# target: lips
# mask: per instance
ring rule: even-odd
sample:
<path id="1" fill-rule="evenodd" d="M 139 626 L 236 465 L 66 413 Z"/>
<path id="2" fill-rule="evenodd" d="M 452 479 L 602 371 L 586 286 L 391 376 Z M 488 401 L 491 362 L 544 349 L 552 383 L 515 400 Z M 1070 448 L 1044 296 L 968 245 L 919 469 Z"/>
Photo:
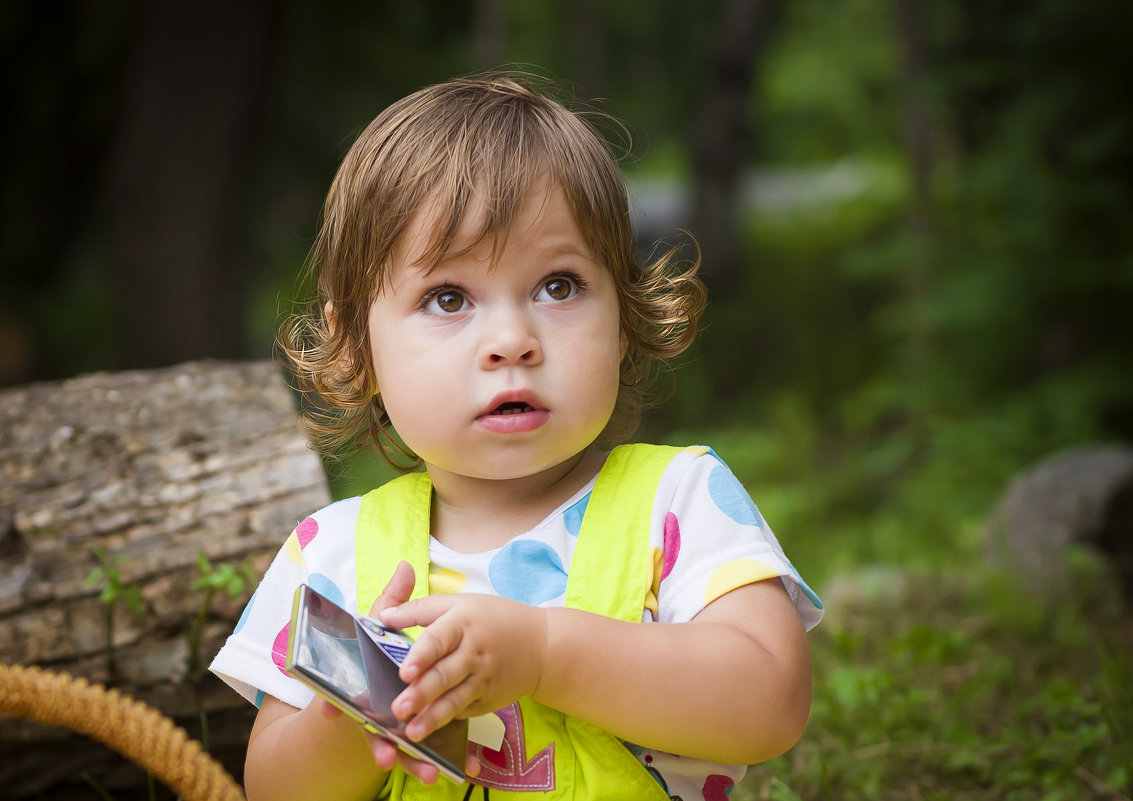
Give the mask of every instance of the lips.
<path id="1" fill-rule="evenodd" d="M 508 415 L 536 411 L 545 411 L 545 407 L 534 392 L 524 389 L 502 391 L 494 396 L 485 409 L 481 412 L 481 416 L 488 415 Z"/>
<path id="2" fill-rule="evenodd" d="M 536 430 L 544 425 L 550 417 L 549 412 L 535 394 L 528 390 L 509 390 L 496 395 L 477 418 L 478 425 L 491 432 L 505 434 L 519 433 Z"/>

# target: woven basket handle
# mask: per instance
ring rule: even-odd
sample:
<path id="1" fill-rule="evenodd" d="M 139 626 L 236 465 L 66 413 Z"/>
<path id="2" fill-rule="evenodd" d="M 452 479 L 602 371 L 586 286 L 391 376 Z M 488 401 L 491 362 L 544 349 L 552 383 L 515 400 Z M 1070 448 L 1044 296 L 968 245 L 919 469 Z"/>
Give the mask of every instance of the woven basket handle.
<path id="1" fill-rule="evenodd" d="M 244 795 L 229 773 L 168 717 L 153 707 L 120 692 L 62 673 L 54 673 L 31 667 L 0 665 L 0 713 L 72 729 L 107 745 L 150 772 L 187 801 L 244 801 Z"/>

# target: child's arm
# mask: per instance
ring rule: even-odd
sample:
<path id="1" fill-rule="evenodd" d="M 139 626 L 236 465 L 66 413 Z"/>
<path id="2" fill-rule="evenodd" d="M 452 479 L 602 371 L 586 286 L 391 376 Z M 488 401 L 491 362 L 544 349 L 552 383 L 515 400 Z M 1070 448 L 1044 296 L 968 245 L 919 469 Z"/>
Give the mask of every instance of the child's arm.
<path id="1" fill-rule="evenodd" d="M 423 736 L 456 716 L 469 716 L 497 709 L 524 695 L 602 727 L 618 737 L 651 748 L 728 764 L 750 764 L 770 759 L 791 747 L 801 736 L 809 712 L 811 685 L 810 656 L 803 624 L 778 578 L 735 589 L 709 604 L 692 622 L 679 624 L 632 624 L 570 609 L 541 609 L 490 596 L 431 596 L 382 612 L 382 619 L 394 626 L 428 625 L 402 668 L 402 678 L 412 685 L 395 702 L 394 711 L 404 719 L 416 714 L 408 729 L 411 737 Z"/>
<path id="2" fill-rule="evenodd" d="M 318 798 L 332 800 L 373 799 L 384 785 L 395 763 L 427 785 L 439 780 L 436 766 L 412 758 L 390 741 L 369 733 L 330 704 L 317 697 L 302 710 L 267 695 L 258 713 L 250 736 L 245 768 L 245 790 L 250 801 Z M 413 571 L 403 562 L 370 610 L 375 618 L 385 608 L 408 600 L 414 585 Z M 470 755 L 465 770 L 473 777 L 478 771 L 479 763 Z"/>
<path id="3" fill-rule="evenodd" d="M 317 798 L 366 801 L 375 797 L 386 781 L 389 772 L 378 768 L 363 728 L 317 697 L 302 711 L 270 696 L 264 699 L 251 733 L 245 767 L 245 788 L 249 801 Z"/>

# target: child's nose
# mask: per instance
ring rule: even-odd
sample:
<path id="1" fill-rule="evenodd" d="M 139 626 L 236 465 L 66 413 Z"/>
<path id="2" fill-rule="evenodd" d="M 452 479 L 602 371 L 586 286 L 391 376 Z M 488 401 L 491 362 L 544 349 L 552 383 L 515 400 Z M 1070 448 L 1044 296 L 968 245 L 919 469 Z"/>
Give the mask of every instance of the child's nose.
<path id="1" fill-rule="evenodd" d="M 532 366 L 541 362 L 543 357 L 541 343 L 528 317 L 518 310 L 507 310 L 499 312 L 486 321 L 488 330 L 482 351 L 483 366 L 490 368 L 499 366 L 518 365 Z"/>

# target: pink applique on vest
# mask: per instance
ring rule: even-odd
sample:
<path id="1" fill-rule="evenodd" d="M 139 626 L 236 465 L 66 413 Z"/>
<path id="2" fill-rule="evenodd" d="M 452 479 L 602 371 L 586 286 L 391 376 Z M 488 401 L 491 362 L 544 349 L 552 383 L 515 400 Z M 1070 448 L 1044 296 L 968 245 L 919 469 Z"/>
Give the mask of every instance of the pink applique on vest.
<path id="1" fill-rule="evenodd" d="M 505 723 L 505 735 L 500 750 L 496 751 L 477 744 L 476 755 L 481 764 L 481 772 L 473 783 L 503 790 L 520 791 L 547 791 L 555 789 L 554 752 L 555 746 L 552 742 L 531 759 L 527 760 L 523 715 L 517 702 L 494 713 Z"/>

